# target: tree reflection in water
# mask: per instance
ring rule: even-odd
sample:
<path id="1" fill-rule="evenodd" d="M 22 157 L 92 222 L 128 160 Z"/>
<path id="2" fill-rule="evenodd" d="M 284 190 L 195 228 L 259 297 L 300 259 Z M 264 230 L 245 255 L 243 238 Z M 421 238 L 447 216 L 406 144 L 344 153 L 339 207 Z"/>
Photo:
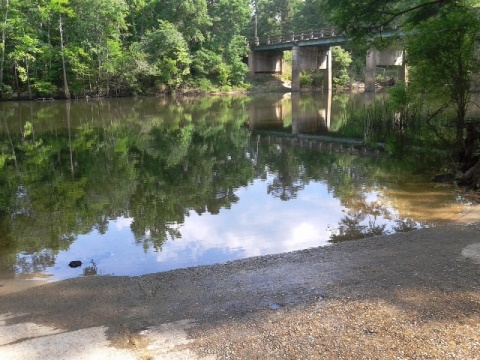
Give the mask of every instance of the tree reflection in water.
<path id="1" fill-rule="evenodd" d="M 54 264 L 58 252 L 69 249 L 79 236 L 94 231 L 105 235 L 110 221 L 121 217 L 131 219 L 130 227 L 136 242 L 145 249 L 160 251 L 167 240 L 181 239 L 184 220 L 192 211 L 198 214 L 217 214 L 242 201 L 237 192 L 258 179 L 269 179 L 267 194 L 285 201 L 293 201 L 311 183 L 325 183 L 332 197 L 339 200 L 346 213 L 332 232 L 331 241 L 335 242 L 377 235 L 393 231 L 404 231 L 425 225 L 407 216 L 403 217 L 394 206 L 395 198 L 382 190 L 386 183 L 393 188 L 402 186 L 390 178 L 402 178 L 420 164 L 416 161 L 393 162 L 385 156 L 363 156 L 363 151 L 349 147 L 324 146 L 314 141 L 305 146 L 297 142 L 254 135 L 242 125 L 247 122 L 249 97 L 212 97 L 201 101 L 145 99 L 136 100 L 41 104 L 29 103 L 2 104 L 2 126 L 0 130 L 0 256 L 2 273 L 37 273 Z M 84 275 L 97 274 L 97 264 L 93 262 L 84 269 Z M 378 199 L 368 199 L 375 193 Z"/>

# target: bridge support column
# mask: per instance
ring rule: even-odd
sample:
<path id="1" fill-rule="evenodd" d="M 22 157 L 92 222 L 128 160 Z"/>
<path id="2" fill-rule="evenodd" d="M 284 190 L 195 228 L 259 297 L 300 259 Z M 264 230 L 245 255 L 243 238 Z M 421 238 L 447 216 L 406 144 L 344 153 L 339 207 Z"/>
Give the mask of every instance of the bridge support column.
<path id="1" fill-rule="evenodd" d="M 252 51 L 250 51 L 248 55 L 248 64 L 249 70 L 248 74 L 251 78 L 252 77 L 255 75 L 255 65 L 256 61 L 255 60 L 255 56 L 256 52 Z"/>
<path id="2" fill-rule="evenodd" d="M 300 76 L 301 72 L 300 63 L 300 47 L 296 46 L 292 46 L 292 69 L 291 86 L 291 90 L 292 92 L 296 92 L 300 91 Z"/>
<path id="3" fill-rule="evenodd" d="M 405 83 L 406 85 L 408 82 L 408 71 L 406 63 L 406 55 L 405 51 L 403 51 L 402 58 L 402 62 L 401 67 L 399 73 L 399 80 Z"/>
<path id="4" fill-rule="evenodd" d="M 365 92 L 375 92 L 375 80 L 376 76 L 377 56 L 377 50 L 373 49 L 371 49 L 367 54 L 366 60 L 365 79 Z"/>
<path id="5" fill-rule="evenodd" d="M 291 88 L 292 92 L 300 91 L 300 78 L 301 70 L 314 70 L 321 69 L 325 70 L 324 90 L 328 90 L 332 89 L 332 53 L 330 47 L 321 48 L 317 47 L 304 47 L 292 46 L 292 83 Z"/>
<path id="6" fill-rule="evenodd" d="M 325 73 L 324 86 L 324 90 L 329 91 L 333 90 L 333 82 L 332 61 L 332 52 L 331 47 L 329 47 L 326 53 L 326 62 L 325 67 L 326 65 Z"/>
<path id="7" fill-rule="evenodd" d="M 405 61 L 405 53 L 403 50 L 393 49 L 381 50 L 371 49 L 367 54 L 366 62 L 365 77 L 365 92 L 375 92 L 376 68 L 378 66 L 400 66 L 399 76 L 399 80 L 406 82 L 407 80 L 407 71 Z"/>

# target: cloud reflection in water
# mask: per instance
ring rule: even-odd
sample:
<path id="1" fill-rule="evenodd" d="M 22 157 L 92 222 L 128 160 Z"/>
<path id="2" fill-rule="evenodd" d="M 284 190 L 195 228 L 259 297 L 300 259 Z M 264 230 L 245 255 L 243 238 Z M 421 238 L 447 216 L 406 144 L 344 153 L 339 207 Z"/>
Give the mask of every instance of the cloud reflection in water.
<path id="1" fill-rule="evenodd" d="M 307 248 L 327 245 L 331 235 L 328 229 L 336 226 L 339 220 L 344 214 L 340 202 L 331 195 L 323 183 L 310 183 L 296 198 L 289 201 L 283 201 L 267 194 L 268 180 L 255 180 L 250 186 L 239 189 L 236 193 L 240 200 L 229 209 L 223 209 L 216 216 L 208 213 L 200 215 L 191 210 L 183 223 L 179 228 L 182 238 L 166 241 L 158 253 L 151 248 L 145 251 L 141 245 L 135 243 L 134 237 L 129 227 L 133 219 L 119 217 L 109 222 L 108 231 L 102 236 L 96 231 L 78 237 L 69 250 L 59 253 L 55 266 L 47 270 L 57 279 L 72 277 L 73 270 L 62 265 L 74 259 L 79 259 L 87 263 L 94 259 L 99 274 L 137 275 L 186 267 L 218 263 L 248 257 L 292 251 Z M 81 275 L 80 268 L 77 275 Z"/>

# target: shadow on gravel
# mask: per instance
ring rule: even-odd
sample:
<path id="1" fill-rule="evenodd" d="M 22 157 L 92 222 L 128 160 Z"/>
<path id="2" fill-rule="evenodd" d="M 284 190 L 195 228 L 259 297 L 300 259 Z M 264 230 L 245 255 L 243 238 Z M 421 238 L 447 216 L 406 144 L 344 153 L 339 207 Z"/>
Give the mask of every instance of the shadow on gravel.
<path id="1" fill-rule="evenodd" d="M 479 322 L 480 266 L 462 256 L 462 250 L 469 245 L 480 242 L 479 231 L 469 227 L 444 227 L 369 239 L 297 252 L 242 260 L 225 264 L 186 269 L 131 278 L 123 277 L 86 277 L 50 284 L 3 296 L 0 302 L 0 315 L 15 314 L 4 319 L 0 327 L 24 323 L 31 323 L 65 331 L 72 331 L 96 327 L 107 327 L 108 341 L 124 346 L 125 339 L 150 327 L 182 320 L 195 319 L 199 325 L 189 331 L 199 336 L 205 344 L 225 327 L 247 328 L 254 333 L 250 324 L 258 325 L 258 339 L 266 340 L 260 324 L 271 318 L 288 328 L 290 322 L 299 328 L 290 336 L 304 336 L 295 332 L 307 331 L 295 317 L 312 326 L 312 332 L 334 341 L 333 336 L 371 336 L 377 334 L 392 336 L 392 332 L 422 331 L 435 333 L 431 326 L 440 326 L 440 330 L 448 333 L 448 326 L 457 327 L 468 335 L 471 321 Z M 366 314 L 376 320 L 375 325 L 368 325 Z M 201 329 L 208 335 L 202 335 L 195 329 Z"/>

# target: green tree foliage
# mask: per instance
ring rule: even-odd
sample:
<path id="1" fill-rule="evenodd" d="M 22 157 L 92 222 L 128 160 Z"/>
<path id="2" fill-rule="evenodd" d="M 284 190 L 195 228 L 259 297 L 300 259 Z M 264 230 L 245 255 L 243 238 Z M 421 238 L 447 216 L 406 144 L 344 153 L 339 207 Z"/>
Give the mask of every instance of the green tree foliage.
<path id="1" fill-rule="evenodd" d="M 344 87 L 348 85 L 350 80 L 349 71 L 349 67 L 352 62 L 352 58 L 349 52 L 339 46 L 332 47 L 332 61 L 333 77 L 333 81 L 335 85 L 340 87 Z"/>
<path id="2" fill-rule="evenodd" d="M 376 0 L 352 1 L 354 0 L 325 0 L 332 14 L 332 19 L 335 25 L 346 31 L 352 36 L 359 38 L 363 38 L 367 35 L 381 31 L 384 27 L 404 26 L 408 24 L 416 24 L 432 17 L 435 17 L 441 9 L 446 7 L 466 2 L 463 0 L 417 0 L 409 1 L 385 0 L 380 2 Z"/>
<path id="3" fill-rule="evenodd" d="M 135 51 L 144 63 L 145 74 L 154 79 L 157 86 L 167 86 L 174 90 L 181 84 L 184 77 L 189 74 L 190 68 L 191 60 L 187 43 L 181 32 L 177 30 L 175 26 L 167 21 L 160 20 L 157 29 L 146 33 L 135 48 Z"/>
<path id="4" fill-rule="evenodd" d="M 473 75 L 478 74 L 480 62 L 477 52 L 480 30 L 480 22 L 476 7 L 479 1 L 427 0 L 420 0 L 408 2 L 402 2 L 390 0 L 381 3 L 371 0 L 359 2 L 347 0 L 326 0 L 334 13 L 333 18 L 339 26 L 357 38 L 376 32 L 380 32 L 385 26 L 399 26 L 408 34 L 403 41 L 407 51 L 407 63 L 410 67 L 411 92 L 415 92 L 424 101 L 425 96 L 430 96 L 439 105 L 433 114 L 439 114 L 450 105 L 454 105 L 456 112 L 456 145 L 462 147 L 466 115 L 470 102 Z M 429 121 L 434 117 L 430 116 Z"/>
<path id="5" fill-rule="evenodd" d="M 295 29 L 295 17 L 299 9 L 304 3 L 300 0 L 252 0 L 254 16 L 256 12 L 257 24 L 256 23 L 258 37 L 265 37 L 271 35 L 278 35 L 290 33 Z M 249 27 L 250 32 L 248 36 L 253 37 L 255 25 L 255 17 L 253 17 L 251 25 Z"/>
<path id="6" fill-rule="evenodd" d="M 480 35 L 480 19 L 478 9 L 480 2 L 476 0 L 420 0 L 404 2 L 389 0 L 380 2 L 373 0 L 359 1 L 343 0 L 326 0 L 334 13 L 333 18 L 338 25 L 353 37 L 366 39 L 369 34 L 381 32 L 384 27 L 399 26 L 406 34 L 404 45 L 407 51 L 406 61 L 410 68 L 409 87 L 403 91 L 395 89 L 395 105 L 404 104 L 403 109 L 399 109 L 399 114 L 409 114 L 408 108 L 418 110 L 418 104 L 425 104 L 425 99 L 429 99 L 430 107 L 423 106 L 426 122 L 438 137 L 448 141 L 451 136 L 455 149 L 459 151 L 464 162 L 462 182 L 474 187 L 480 187 L 480 159 L 476 145 L 480 137 L 473 124 L 466 125 L 467 112 L 471 103 L 470 98 L 475 79 L 480 71 L 480 57 L 478 52 Z M 446 112 L 453 107 L 456 114 L 452 116 Z"/>
<path id="7" fill-rule="evenodd" d="M 192 79 L 202 79 L 217 85 L 237 85 L 242 83 L 248 67 L 241 61 L 248 51 L 243 33 L 251 17 L 249 0 L 226 1 L 154 0 L 0 0 L 0 91 L 3 98 L 19 97 L 54 96 L 72 97 L 90 95 L 113 96 L 139 92 L 152 88 L 152 84 L 165 85 L 173 91 Z"/>
<path id="8" fill-rule="evenodd" d="M 455 6 L 442 9 L 438 15 L 420 23 L 412 30 L 416 33 L 406 40 L 407 60 L 412 66 L 411 74 L 413 90 L 424 98 L 428 97 L 440 109 L 446 108 L 450 104 L 454 105 L 456 114 L 455 118 L 456 138 L 457 146 L 462 147 L 467 111 L 471 104 L 470 100 L 473 78 L 479 74 L 480 68 L 480 59 L 477 54 L 478 42 L 480 38 L 480 20 L 477 14 L 467 7 Z"/>
<path id="9" fill-rule="evenodd" d="M 295 31 L 306 31 L 310 29 L 316 29 L 328 26 L 330 23 L 329 16 L 330 14 L 326 7 L 325 0 L 306 0 L 301 3 L 298 7 L 298 11 L 295 13 L 293 22 Z"/>
<path id="10" fill-rule="evenodd" d="M 216 80 L 222 85 L 237 85 L 242 83 L 245 75 L 248 70 L 242 59 L 248 51 L 244 36 L 241 35 L 248 24 L 250 17 L 249 0 L 219 0 L 210 2 L 208 8 L 212 21 L 212 25 L 209 32 L 209 41 L 205 44 L 204 49 L 220 56 L 221 62 L 217 61 L 217 65 L 213 68 L 216 76 Z"/>
<path id="11" fill-rule="evenodd" d="M 248 70 L 244 58 L 249 51 L 245 37 L 277 35 L 297 31 L 304 31 L 329 24 L 329 12 L 325 4 L 327 0 L 100 0 L 0 0 L 0 94 L 2 98 L 52 96 L 56 97 L 115 96 L 162 90 L 179 91 L 191 85 L 198 87 L 217 88 L 242 85 Z M 149 47 L 150 43 L 158 44 L 157 48 Z"/>

